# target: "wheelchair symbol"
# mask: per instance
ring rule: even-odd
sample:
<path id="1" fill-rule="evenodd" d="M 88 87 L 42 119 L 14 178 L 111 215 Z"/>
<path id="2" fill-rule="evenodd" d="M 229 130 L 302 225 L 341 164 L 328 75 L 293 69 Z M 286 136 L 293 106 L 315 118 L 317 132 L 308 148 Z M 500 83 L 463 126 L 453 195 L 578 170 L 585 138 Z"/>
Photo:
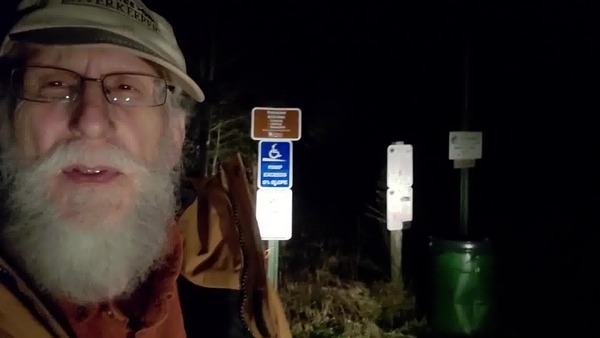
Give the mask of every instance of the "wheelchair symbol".
<path id="1" fill-rule="evenodd" d="M 285 156 L 277 149 L 278 143 L 272 143 L 271 146 L 270 150 L 267 152 L 266 156 L 262 155 L 262 161 L 267 162 L 284 162 L 287 160 L 281 157 Z M 266 148 L 265 151 L 266 153 Z"/>
<path id="2" fill-rule="evenodd" d="M 276 149 L 277 143 L 275 143 L 271 145 L 271 148 L 269 152 L 268 153 L 269 158 L 272 159 L 277 159 L 281 157 L 283 157 L 277 148 Z"/>

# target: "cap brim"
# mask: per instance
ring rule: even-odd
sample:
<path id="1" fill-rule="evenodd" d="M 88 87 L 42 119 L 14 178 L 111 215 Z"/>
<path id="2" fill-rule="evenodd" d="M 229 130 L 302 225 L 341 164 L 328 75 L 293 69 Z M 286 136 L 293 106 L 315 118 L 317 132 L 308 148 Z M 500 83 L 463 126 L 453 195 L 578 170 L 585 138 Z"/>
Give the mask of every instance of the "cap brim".
<path id="1" fill-rule="evenodd" d="M 45 28 L 13 33 L 8 36 L 10 40 L 30 43 L 52 45 L 103 45 L 105 44 L 124 48 L 133 54 L 156 64 L 162 67 L 168 71 L 171 77 L 172 84 L 179 87 L 192 98 L 199 102 L 203 102 L 205 99 L 204 93 L 192 78 L 183 71 L 174 66 L 169 62 L 165 60 L 145 46 L 135 41 L 124 36 L 111 31 L 96 28 L 86 27 L 56 27 L 54 28 Z"/>

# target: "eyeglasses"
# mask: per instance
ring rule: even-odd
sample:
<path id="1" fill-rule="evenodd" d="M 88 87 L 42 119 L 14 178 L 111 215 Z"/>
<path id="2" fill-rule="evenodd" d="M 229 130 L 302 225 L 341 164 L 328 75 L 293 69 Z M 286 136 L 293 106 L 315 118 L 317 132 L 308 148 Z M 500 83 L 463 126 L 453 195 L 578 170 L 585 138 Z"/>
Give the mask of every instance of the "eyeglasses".
<path id="1" fill-rule="evenodd" d="M 52 67 L 30 66 L 12 69 L 10 87 L 13 95 L 20 99 L 37 102 L 76 102 L 83 92 L 85 81 L 101 82 L 104 95 L 108 102 L 119 106 L 136 107 L 153 107 L 163 105 L 166 101 L 167 91 L 171 91 L 175 88 L 167 84 L 163 78 L 151 75 L 130 73 L 114 73 L 105 75 L 100 78 L 87 78 L 70 70 Z"/>

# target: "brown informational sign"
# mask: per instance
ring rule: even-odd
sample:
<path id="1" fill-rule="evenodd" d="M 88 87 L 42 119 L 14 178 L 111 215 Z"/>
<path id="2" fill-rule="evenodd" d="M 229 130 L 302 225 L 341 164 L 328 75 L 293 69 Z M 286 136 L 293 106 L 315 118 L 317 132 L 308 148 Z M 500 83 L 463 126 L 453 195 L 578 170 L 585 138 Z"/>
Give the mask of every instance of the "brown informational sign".
<path id="1" fill-rule="evenodd" d="M 293 141 L 301 139 L 301 110 L 296 108 L 279 108 L 257 107 L 252 110 L 251 127 L 251 138 L 255 140 L 289 140 Z"/>

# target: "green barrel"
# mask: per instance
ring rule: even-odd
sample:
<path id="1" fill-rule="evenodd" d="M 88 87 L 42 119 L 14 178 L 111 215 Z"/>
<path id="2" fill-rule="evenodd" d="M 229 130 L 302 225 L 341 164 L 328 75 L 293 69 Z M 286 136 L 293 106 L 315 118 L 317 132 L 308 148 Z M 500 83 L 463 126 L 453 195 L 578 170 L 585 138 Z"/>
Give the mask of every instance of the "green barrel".
<path id="1" fill-rule="evenodd" d="M 432 303 L 430 319 L 431 329 L 440 336 L 463 337 L 470 337 L 491 336 L 495 328 L 494 276 L 494 262 L 490 243 L 486 241 L 462 241 L 439 239 L 431 239 L 430 244 L 433 268 L 432 285 Z"/>

